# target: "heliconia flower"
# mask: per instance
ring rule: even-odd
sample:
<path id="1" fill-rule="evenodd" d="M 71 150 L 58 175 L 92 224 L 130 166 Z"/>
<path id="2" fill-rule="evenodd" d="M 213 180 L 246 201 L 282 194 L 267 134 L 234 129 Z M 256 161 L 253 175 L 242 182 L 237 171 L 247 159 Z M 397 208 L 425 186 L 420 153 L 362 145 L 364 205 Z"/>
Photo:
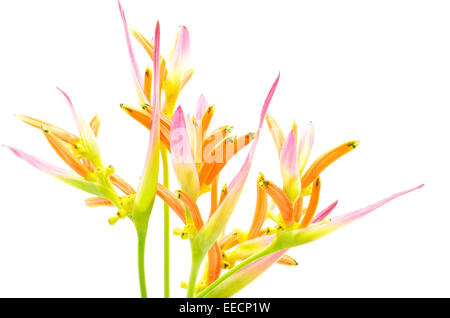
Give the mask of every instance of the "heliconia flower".
<path id="1" fill-rule="evenodd" d="M 223 126 L 216 129 L 209 133 L 208 130 L 214 110 L 214 105 L 208 107 L 208 104 L 204 96 L 200 96 L 194 118 L 190 116 L 185 117 L 183 110 L 180 106 L 175 110 L 170 127 L 170 149 L 176 174 L 181 186 L 183 190 L 189 193 L 196 200 L 200 194 L 210 191 L 212 183 L 218 176 L 229 160 L 252 141 L 255 137 L 255 133 L 250 133 L 237 137 L 235 136 L 227 137 L 232 130 L 232 126 Z"/>
<path id="2" fill-rule="evenodd" d="M 347 142 L 327 152 L 314 161 L 307 170 L 303 174 L 303 171 L 307 163 L 313 142 L 314 136 L 314 130 L 311 121 L 303 131 L 300 137 L 298 154 L 296 149 L 297 135 L 297 128 L 294 122 L 293 127 L 287 138 L 285 138 L 278 123 L 270 116 L 266 114 L 266 120 L 270 129 L 275 145 L 279 152 L 280 160 L 281 173 L 283 181 L 283 191 L 270 181 L 266 180 L 259 183 L 276 204 L 281 213 L 281 217 L 278 222 L 280 227 L 284 227 L 301 222 L 301 226 L 307 226 L 311 221 L 317 207 L 320 190 L 320 183 L 319 174 L 323 172 L 328 166 L 342 156 L 357 147 L 358 141 Z M 315 194 L 310 199 L 307 209 L 303 209 L 303 197 L 311 194 Z"/>
<path id="3" fill-rule="evenodd" d="M 260 130 L 271 99 L 275 91 L 280 76 L 278 76 L 269 93 L 262 108 L 258 130 L 253 136 L 255 140 L 250 149 L 246 159 L 238 174 L 234 177 L 229 187 L 225 185 L 221 192 L 220 198 L 217 203 L 217 176 L 221 169 L 215 169 L 216 176 L 211 180 L 211 195 L 216 197 L 212 204 L 208 220 L 204 222 L 195 201 L 201 192 L 201 177 L 197 176 L 198 172 L 189 138 L 191 137 L 187 130 L 185 118 L 181 107 L 177 108 L 172 118 L 171 127 L 171 152 L 176 174 L 182 190 L 178 192 L 178 197 L 184 203 L 195 228 L 194 233 L 187 223 L 185 230 L 179 230 L 175 232 L 183 238 L 191 238 L 191 244 L 197 256 L 202 257 L 208 253 L 208 261 L 203 281 L 199 285 L 204 287 L 209 285 L 219 277 L 222 266 L 222 258 L 221 249 L 218 244 L 218 239 L 224 228 L 236 204 L 250 169 L 251 164 Z M 201 117 L 203 122 L 211 107 L 206 108 L 207 104 L 205 98 L 201 97 L 198 104 L 196 115 L 193 120 Z M 226 126 L 215 130 L 212 134 L 218 134 L 223 140 L 219 142 L 212 141 L 207 143 L 216 143 L 213 150 L 224 146 L 228 141 L 222 138 L 232 129 Z M 232 145 L 232 156 L 251 141 L 243 137 L 239 146 L 236 142 L 239 138 L 234 137 Z"/>
<path id="4" fill-rule="evenodd" d="M 3 145 L 10 150 L 18 157 L 22 159 L 37 169 L 49 174 L 66 183 L 81 190 L 107 199 L 112 202 L 117 206 L 119 206 L 119 199 L 117 195 L 114 190 L 104 185 L 97 182 L 93 181 L 86 180 L 70 172 L 46 162 L 23 151 L 13 147 Z"/>
<path id="5" fill-rule="evenodd" d="M 264 272 L 281 258 L 290 248 L 311 242 L 320 238 L 368 214 L 379 207 L 398 197 L 420 188 L 424 185 L 420 186 L 392 195 L 382 200 L 356 211 L 323 221 L 311 224 L 307 227 L 280 232 L 276 234 L 254 238 L 237 246 L 230 256 L 236 259 L 244 259 L 252 255 L 259 253 L 263 253 L 260 258 L 233 273 L 227 278 L 215 287 L 200 294 L 199 297 L 215 297 L 219 298 L 232 296 L 250 283 Z M 322 216 L 330 211 L 335 205 L 334 203 L 331 208 L 329 206 L 325 212 L 320 213 Z M 267 250 L 267 254 L 263 252 Z"/>
<path id="6" fill-rule="evenodd" d="M 120 205 L 120 200 L 111 182 L 111 177 L 114 173 L 112 166 L 104 167 L 100 157 L 100 153 L 96 138 L 100 123 L 100 119 L 96 114 L 88 124 L 83 118 L 75 109 L 70 99 L 67 94 L 58 88 L 65 98 L 70 108 L 77 125 L 80 137 L 77 136 L 57 126 L 38 119 L 23 115 L 16 115 L 17 118 L 30 125 L 41 130 L 51 147 L 62 160 L 79 175 L 79 177 L 70 173 L 58 174 L 56 168 L 38 159 L 15 148 L 9 147 L 18 156 L 37 168 L 53 175 L 65 182 L 87 192 L 101 196 L 106 198 L 116 206 Z"/>
<path id="7" fill-rule="evenodd" d="M 176 38 L 174 46 L 169 56 L 167 68 L 165 58 L 161 58 L 161 88 L 165 94 L 165 98 L 163 111 L 170 117 L 172 116 L 176 103 L 178 97 L 180 92 L 193 75 L 193 70 L 187 68 L 189 56 L 190 44 L 189 31 L 185 26 L 181 26 Z M 140 43 L 153 61 L 154 57 L 154 44 L 145 38 L 142 34 L 130 27 L 125 23 L 127 30 L 127 42 L 131 52 L 131 44 L 128 38 L 128 30 L 130 30 L 133 35 Z M 135 63 L 134 54 L 130 53 L 132 59 L 132 63 L 135 73 L 139 74 Z M 138 88 L 139 86 L 139 77 L 135 76 L 135 81 L 138 82 Z M 142 96 L 142 94 L 139 90 L 137 95 Z"/>

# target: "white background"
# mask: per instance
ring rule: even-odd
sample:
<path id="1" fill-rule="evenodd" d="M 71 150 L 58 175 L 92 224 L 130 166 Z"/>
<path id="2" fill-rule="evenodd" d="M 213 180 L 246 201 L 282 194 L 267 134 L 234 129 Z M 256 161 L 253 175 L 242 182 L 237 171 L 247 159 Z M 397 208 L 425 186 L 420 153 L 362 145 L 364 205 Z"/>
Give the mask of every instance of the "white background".
<path id="1" fill-rule="evenodd" d="M 275 266 L 237 295 L 244 297 L 377 297 L 450 296 L 450 280 L 448 184 L 449 142 L 448 116 L 450 77 L 450 3 L 442 1 L 123 1 L 129 24 L 151 39 L 157 18 L 161 21 L 162 54 L 167 56 L 179 25 L 187 25 L 191 34 L 191 65 L 196 71 L 179 100 L 186 112 L 193 112 L 199 94 L 203 93 L 217 111 L 212 125 L 233 124 L 239 133 L 255 130 L 262 103 L 277 73 L 281 70 L 281 79 L 269 111 L 287 131 L 295 118 L 301 126 L 311 119 L 317 129 L 312 158 L 345 141 L 359 139 L 361 145 L 322 174 L 322 192 L 319 209 L 339 198 L 336 214 L 352 211 L 398 191 L 425 183 L 424 188 L 392 202 L 366 217 L 320 240 L 290 251 L 300 264 L 296 267 Z M 105 163 L 114 165 L 118 173 L 136 186 L 144 163 L 148 132 L 120 110 L 119 103 L 137 104 L 117 1 L 5 1 L 0 12 L 1 48 L 0 57 L 0 142 L 18 147 L 64 167 L 39 131 L 14 119 L 13 114 L 22 113 L 44 119 L 76 132 L 69 110 L 54 86 L 65 89 L 85 118 L 98 113 L 102 119 L 99 140 Z M 86 195 L 32 168 L 3 148 L 0 153 L 1 216 L 0 221 L 0 296 L 115 297 L 135 297 L 139 295 L 136 262 L 136 239 L 133 225 L 125 219 L 110 227 L 106 219 L 116 212 L 109 208 L 90 209 L 84 206 Z M 280 183 L 278 160 L 270 134 L 264 126 L 250 177 L 228 228 L 248 229 L 254 207 L 256 174 L 263 170 L 267 178 Z M 158 200 L 151 218 L 147 250 L 148 287 L 151 296 L 162 296 L 162 204 Z M 182 297 L 186 292 L 178 287 L 187 278 L 190 262 L 189 243 L 172 236 L 172 295 Z M 244 158 L 243 153 L 233 160 L 221 176 L 220 184 L 229 182 Z M 133 41 L 142 70 L 151 62 L 137 43 Z M 201 201 L 204 213 L 208 210 L 207 199 Z M 182 225 L 173 215 L 172 227 Z M 172 189 L 178 188 L 172 178 Z"/>

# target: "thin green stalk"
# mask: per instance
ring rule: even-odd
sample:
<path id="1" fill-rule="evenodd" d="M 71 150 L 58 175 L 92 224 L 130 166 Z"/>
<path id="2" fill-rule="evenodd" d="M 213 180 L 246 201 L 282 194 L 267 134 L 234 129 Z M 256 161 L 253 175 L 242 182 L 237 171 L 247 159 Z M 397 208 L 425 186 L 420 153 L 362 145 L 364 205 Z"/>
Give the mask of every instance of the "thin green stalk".
<path id="1" fill-rule="evenodd" d="M 169 299 L 170 295 L 170 248 L 169 243 L 170 235 L 169 212 L 169 207 L 167 203 L 164 203 L 164 297 Z M 161 148 L 161 154 L 163 169 L 163 183 L 166 188 L 169 188 L 169 174 L 167 153 L 167 149 L 163 146 Z"/>
<path id="2" fill-rule="evenodd" d="M 274 245 L 270 245 L 265 249 L 260 252 L 255 254 L 252 256 L 246 259 L 231 269 L 226 273 L 220 277 L 215 281 L 207 287 L 200 293 L 195 297 L 197 298 L 204 298 L 208 294 L 218 285 L 224 281 L 235 273 L 251 263 L 263 257 L 273 253 L 276 252 L 276 248 L 274 248 Z"/>
<path id="3" fill-rule="evenodd" d="M 141 296 L 143 298 L 147 298 L 147 291 L 145 277 L 145 268 L 144 264 L 145 254 L 145 249 L 146 233 L 144 232 L 139 231 L 137 232 L 138 238 L 138 265 L 139 281 Z"/>
<path id="4" fill-rule="evenodd" d="M 189 281 L 188 285 L 187 298 L 192 298 L 194 297 L 195 289 L 197 278 L 201 263 L 202 258 L 198 258 L 193 255 L 192 258 L 192 263 L 191 268 Z"/>

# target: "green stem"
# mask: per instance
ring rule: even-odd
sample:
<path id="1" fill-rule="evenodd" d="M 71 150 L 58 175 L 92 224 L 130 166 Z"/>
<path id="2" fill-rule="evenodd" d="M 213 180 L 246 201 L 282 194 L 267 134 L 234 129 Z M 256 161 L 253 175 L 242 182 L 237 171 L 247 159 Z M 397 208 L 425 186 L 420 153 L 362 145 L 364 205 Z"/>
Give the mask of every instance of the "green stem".
<path id="1" fill-rule="evenodd" d="M 189 281 L 188 285 L 187 298 L 192 298 L 194 297 L 196 282 L 201 263 L 202 258 L 198 258 L 193 255 L 192 258 L 192 263 L 191 268 Z"/>
<path id="2" fill-rule="evenodd" d="M 224 281 L 235 273 L 251 263 L 263 257 L 273 253 L 277 251 L 274 245 L 269 245 L 267 248 L 258 253 L 257 253 L 250 257 L 246 259 L 231 269 L 226 273 L 220 277 L 206 288 L 199 294 L 195 297 L 199 298 L 203 298 L 209 294 L 215 287 Z"/>
<path id="3" fill-rule="evenodd" d="M 145 253 L 145 249 L 146 233 L 144 232 L 138 231 L 137 236 L 138 234 L 138 265 L 139 281 L 141 296 L 143 298 L 147 298 L 147 293 L 145 277 L 145 268 L 144 263 Z"/>
<path id="4" fill-rule="evenodd" d="M 167 203 L 164 203 L 164 297 L 169 299 L 170 295 L 170 248 L 169 243 L 170 235 L 169 212 L 169 207 Z M 169 174 L 167 154 L 167 150 L 163 145 L 161 148 L 161 154 L 163 169 L 163 183 L 166 188 L 169 188 Z"/>

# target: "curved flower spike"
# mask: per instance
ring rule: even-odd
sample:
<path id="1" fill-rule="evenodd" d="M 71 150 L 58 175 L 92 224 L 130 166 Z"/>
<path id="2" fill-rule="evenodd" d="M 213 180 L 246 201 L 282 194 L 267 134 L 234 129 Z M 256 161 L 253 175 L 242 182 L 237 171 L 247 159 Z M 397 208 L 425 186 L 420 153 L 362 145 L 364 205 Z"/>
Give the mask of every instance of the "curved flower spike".
<path id="1" fill-rule="evenodd" d="M 314 224 L 306 228 L 281 232 L 274 235 L 257 238 L 247 242 L 243 243 L 244 247 L 240 248 L 241 257 L 252 254 L 247 252 L 253 247 L 258 252 L 249 258 L 251 262 L 247 265 L 237 266 L 229 272 L 223 276 L 224 280 L 217 281 L 211 285 L 198 295 L 198 297 L 230 297 L 246 286 L 264 272 L 272 265 L 278 261 L 290 248 L 311 242 L 320 238 L 368 214 L 379 207 L 398 197 L 420 188 L 424 185 L 419 186 L 393 195 L 359 210 L 339 216 L 318 224 Z M 262 248 L 265 244 L 266 248 Z"/>
<path id="2" fill-rule="evenodd" d="M 46 173 L 51 175 L 64 182 L 74 187 L 97 196 L 100 196 L 106 198 L 117 206 L 120 204 L 118 198 L 116 194 L 113 190 L 102 185 L 98 183 L 85 180 L 67 171 L 42 160 L 16 148 L 10 146 L 2 145 L 12 151 L 16 156 L 22 159 L 34 167 Z"/>
<path id="3" fill-rule="evenodd" d="M 191 147 L 190 141 L 186 126 L 184 114 L 182 108 L 179 106 L 174 113 L 171 124 L 170 139 L 172 159 L 176 175 L 182 190 L 190 195 L 195 201 L 200 194 L 200 184 Z"/>
<path id="4" fill-rule="evenodd" d="M 148 222 L 151 212 L 156 194 L 158 181 L 159 157 L 160 123 L 160 102 L 159 89 L 160 85 L 159 66 L 160 29 L 159 22 L 157 22 L 155 30 L 155 39 L 153 67 L 154 72 L 153 83 L 153 93 L 152 125 L 150 131 L 148 150 L 145 166 L 137 192 L 132 212 L 133 219 L 138 232 L 145 237 L 148 225 Z"/>

